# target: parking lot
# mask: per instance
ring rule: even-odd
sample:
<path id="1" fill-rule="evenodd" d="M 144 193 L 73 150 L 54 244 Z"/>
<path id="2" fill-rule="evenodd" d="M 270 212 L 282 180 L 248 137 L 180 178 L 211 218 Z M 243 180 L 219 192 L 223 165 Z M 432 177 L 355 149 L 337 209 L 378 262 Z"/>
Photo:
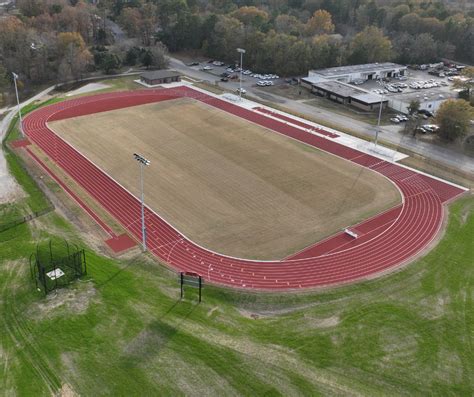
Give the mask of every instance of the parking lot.
<path id="1" fill-rule="evenodd" d="M 385 82 L 383 87 L 378 83 L 380 82 L 374 80 L 365 82 L 357 87 L 374 93 L 381 94 L 380 90 L 384 90 L 383 94 L 389 97 L 396 94 L 405 93 L 418 92 L 423 93 L 431 89 L 435 89 L 438 91 L 442 91 L 449 95 L 453 95 L 453 83 L 446 77 L 442 77 L 431 75 L 427 71 L 407 69 L 405 78 L 401 79 L 392 78 L 390 81 Z M 389 90 L 391 85 L 395 89 L 392 91 Z"/>
<path id="2" fill-rule="evenodd" d="M 193 69 L 203 71 L 207 73 L 215 80 L 220 82 L 225 87 L 226 83 L 231 83 L 227 85 L 234 90 L 235 83 L 239 84 L 241 75 L 239 65 L 231 64 L 215 60 L 199 61 L 189 62 L 187 65 Z M 269 71 L 264 73 L 254 73 L 253 71 L 246 69 L 244 63 L 244 67 L 242 71 L 242 81 L 243 93 L 246 93 L 245 88 L 254 87 L 260 87 L 262 88 L 283 83 L 285 81 L 281 77 Z"/>

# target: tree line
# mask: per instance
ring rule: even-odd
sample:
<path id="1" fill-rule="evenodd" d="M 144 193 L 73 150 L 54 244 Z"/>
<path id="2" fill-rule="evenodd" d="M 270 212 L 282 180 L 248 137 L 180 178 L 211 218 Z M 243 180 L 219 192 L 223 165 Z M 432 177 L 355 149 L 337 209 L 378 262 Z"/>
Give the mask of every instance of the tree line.
<path id="1" fill-rule="evenodd" d="M 92 3 L 75 0 L 17 0 L 16 8 L 0 18 L 0 91 L 11 85 L 11 72 L 15 71 L 25 81 L 35 84 L 58 80 L 67 81 L 97 71 L 112 73 L 123 65 L 151 67 L 162 67 L 166 65 L 166 51 L 196 51 L 213 58 L 231 62 L 237 60 L 236 47 L 246 48 L 245 62 L 247 67 L 259 72 L 271 72 L 286 76 L 305 74 L 310 69 L 370 62 L 394 61 L 406 64 L 432 62 L 446 57 L 474 64 L 474 12 L 445 6 L 441 1 L 419 0 L 149 0 L 103 0 Z M 107 26 L 107 18 L 120 24 L 130 39 L 116 44 Z"/>
<path id="2" fill-rule="evenodd" d="M 164 43 L 171 51 L 200 50 L 208 56 L 230 61 L 236 59 L 235 48 L 242 47 L 247 49 L 246 63 L 257 71 L 270 71 L 284 75 L 301 74 L 312 68 L 320 68 L 355 63 L 394 61 L 406 64 L 430 63 L 445 57 L 474 64 L 474 13 L 446 7 L 441 1 L 339 0 L 214 0 L 207 1 L 187 0 L 159 0 L 143 3 L 139 0 L 107 0 L 115 18 L 123 26 L 130 36 L 141 38 L 145 45 L 152 36 Z"/>

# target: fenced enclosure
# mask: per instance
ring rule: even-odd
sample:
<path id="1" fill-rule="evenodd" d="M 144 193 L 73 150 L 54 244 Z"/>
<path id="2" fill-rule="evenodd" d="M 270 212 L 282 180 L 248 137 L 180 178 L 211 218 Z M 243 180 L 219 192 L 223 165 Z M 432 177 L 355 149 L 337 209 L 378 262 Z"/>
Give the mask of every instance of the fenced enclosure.
<path id="1" fill-rule="evenodd" d="M 70 244 L 66 240 L 56 241 L 49 240 L 47 243 L 37 243 L 36 252 L 30 255 L 30 267 L 31 275 L 35 282 L 36 288 L 41 291 L 46 295 L 50 292 L 58 288 L 68 285 L 73 281 L 87 274 L 87 269 L 85 251 L 74 244 Z"/>

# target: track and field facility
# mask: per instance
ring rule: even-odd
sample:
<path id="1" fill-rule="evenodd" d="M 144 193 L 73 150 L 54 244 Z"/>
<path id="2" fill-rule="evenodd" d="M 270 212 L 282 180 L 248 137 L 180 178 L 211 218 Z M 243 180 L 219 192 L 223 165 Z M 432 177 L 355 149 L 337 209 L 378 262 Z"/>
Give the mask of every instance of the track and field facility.
<path id="1" fill-rule="evenodd" d="M 176 270 L 197 272 L 210 282 L 243 288 L 276 289 L 292 289 L 338 284 L 370 277 L 400 265 L 416 256 L 437 236 L 443 219 L 443 204 L 463 193 L 462 189 L 337 143 L 337 139 L 315 134 L 293 125 L 185 87 L 104 94 L 54 104 L 33 112 L 24 121 L 25 134 L 83 188 L 137 240 L 141 240 L 140 207 L 138 189 L 138 168 L 131 155 L 136 151 L 151 160 L 151 166 L 145 170 L 148 242 L 151 253 Z M 339 231 L 349 225 L 356 238 Z"/>

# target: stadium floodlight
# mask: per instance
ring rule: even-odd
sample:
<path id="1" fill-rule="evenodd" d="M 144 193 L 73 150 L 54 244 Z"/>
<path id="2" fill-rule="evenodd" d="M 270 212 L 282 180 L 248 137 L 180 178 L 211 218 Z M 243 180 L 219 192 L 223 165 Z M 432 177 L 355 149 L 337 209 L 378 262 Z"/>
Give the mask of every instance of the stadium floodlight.
<path id="1" fill-rule="evenodd" d="M 376 148 L 378 141 L 378 136 L 380 129 L 381 118 L 383 106 L 384 97 L 384 93 L 383 90 L 384 86 L 382 81 L 380 77 L 378 81 L 378 83 L 382 88 L 381 100 L 380 104 L 379 109 L 378 119 L 377 126 L 375 134 L 374 145 Z"/>
<path id="2" fill-rule="evenodd" d="M 141 198 L 141 215 L 142 237 L 142 248 L 144 253 L 147 249 L 146 242 L 146 227 L 145 223 L 144 200 L 144 191 L 143 174 L 143 170 L 144 166 L 150 166 L 150 161 L 144 157 L 134 152 L 134 158 L 138 161 L 140 168 L 140 176 Z"/>
<path id="3" fill-rule="evenodd" d="M 18 90 L 17 85 L 17 80 L 19 76 L 16 73 L 12 72 L 14 83 L 16 95 L 18 112 L 19 116 L 19 122 L 21 135 L 23 136 L 22 116 L 20 106 Z"/>
<path id="4" fill-rule="evenodd" d="M 240 53 L 240 78 L 239 91 L 239 95 L 241 101 L 242 99 L 242 81 L 243 63 L 243 54 L 247 53 L 246 52 L 246 50 L 241 48 L 237 48 L 237 52 Z"/>

